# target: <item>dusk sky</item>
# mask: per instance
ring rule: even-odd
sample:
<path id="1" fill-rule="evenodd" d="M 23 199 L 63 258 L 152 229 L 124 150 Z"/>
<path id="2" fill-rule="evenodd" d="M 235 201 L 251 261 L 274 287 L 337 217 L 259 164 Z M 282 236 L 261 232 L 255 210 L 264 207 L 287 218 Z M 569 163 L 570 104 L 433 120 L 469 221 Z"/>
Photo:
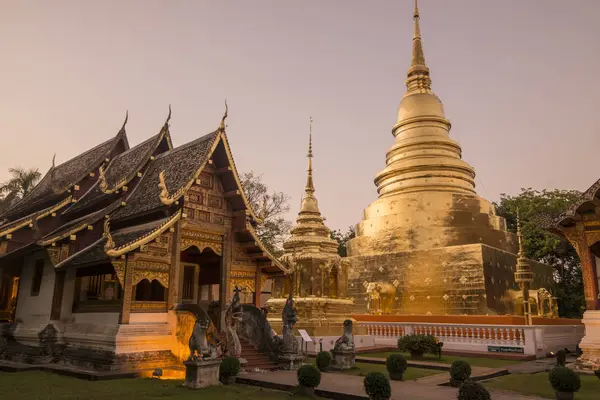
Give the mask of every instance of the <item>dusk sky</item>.
<path id="1" fill-rule="evenodd" d="M 172 104 L 171 134 L 176 147 L 216 129 L 224 112 L 224 98 L 229 102 L 228 135 L 238 170 L 259 172 L 268 186 L 291 196 L 290 219 L 295 219 L 306 178 L 306 154 L 309 116 L 314 118 L 313 133 L 316 197 L 331 229 L 345 229 L 361 220 L 362 210 L 378 197 L 372 178 L 385 166 L 385 153 L 394 141 L 391 133 L 411 56 L 413 0 L 359 1 L 344 0 L 86 1 L 0 1 L 0 106 L 1 126 L 0 181 L 7 180 L 10 166 L 37 167 L 45 174 L 55 153 L 58 164 L 117 134 L 129 109 L 128 138 L 132 146 L 159 132 Z M 585 190 L 600 177 L 597 164 L 600 145 L 600 44 L 600 0 L 420 0 L 421 26 L 425 56 L 433 81 L 433 89 L 445 105 L 446 115 L 452 123 L 451 136 L 462 145 L 464 159 L 475 168 L 478 194 L 496 202 L 502 193 L 515 194 L 523 187 Z"/>

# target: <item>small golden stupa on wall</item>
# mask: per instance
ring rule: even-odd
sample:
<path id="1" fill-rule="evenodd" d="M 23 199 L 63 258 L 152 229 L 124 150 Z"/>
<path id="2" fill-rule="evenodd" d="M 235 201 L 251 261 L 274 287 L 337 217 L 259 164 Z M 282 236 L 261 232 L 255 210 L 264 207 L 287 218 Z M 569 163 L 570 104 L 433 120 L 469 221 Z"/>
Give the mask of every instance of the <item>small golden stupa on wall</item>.
<path id="1" fill-rule="evenodd" d="M 347 272 L 348 262 L 338 255 L 338 243 L 331 238 L 331 231 L 324 223 L 315 195 L 312 166 L 312 118 L 310 124 L 308 162 L 308 174 L 305 192 L 295 225 L 290 232 L 292 237 L 283 244 L 284 252 L 280 260 L 289 268 L 288 274 L 273 279 L 272 297 L 267 301 L 268 319 L 273 329 L 279 333 L 282 327 L 281 314 L 289 293 L 293 291 L 295 306 L 298 312 L 299 321 L 293 328 L 306 330 L 308 334 L 321 336 L 338 335 L 342 332 L 344 320 L 350 319 L 353 308 L 353 301 L 347 298 Z"/>
<path id="2" fill-rule="evenodd" d="M 451 124 L 445 115 L 443 104 L 433 91 L 430 71 L 425 62 L 419 22 L 419 10 L 415 0 L 412 58 L 407 74 L 406 91 L 400 102 L 396 123 L 392 130 L 395 141 L 386 154 L 386 167 L 374 177 L 379 197 L 364 210 L 363 219 L 356 227 L 356 237 L 347 244 L 351 265 L 349 269 L 349 293 L 356 301 L 356 313 L 441 315 L 458 314 L 480 315 L 514 313 L 515 297 L 521 292 L 514 278 L 517 244 L 513 234 L 507 231 L 505 219 L 497 215 L 493 204 L 477 195 L 475 188 L 475 170 L 463 160 L 461 146 L 449 136 Z M 551 283 L 552 269 L 530 260 L 536 278 L 531 287 L 548 287 Z"/>

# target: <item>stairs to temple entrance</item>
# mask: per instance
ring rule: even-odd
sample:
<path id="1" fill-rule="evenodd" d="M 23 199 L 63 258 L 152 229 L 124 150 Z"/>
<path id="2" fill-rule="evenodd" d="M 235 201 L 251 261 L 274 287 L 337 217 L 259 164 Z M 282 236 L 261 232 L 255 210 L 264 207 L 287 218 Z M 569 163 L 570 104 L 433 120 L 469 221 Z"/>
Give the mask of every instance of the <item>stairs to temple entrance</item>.
<path id="1" fill-rule="evenodd" d="M 269 359 L 269 357 L 258 350 L 248 341 L 246 339 L 240 338 L 241 348 L 242 346 L 241 358 L 245 359 L 248 362 L 241 367 L 248 371 L 252 371 L 256 368 L 263 370 L 273 370 L 279 368 L 276 364 Z M 219 334 L 221 335 L 217 336 L 218 340 L 224 342 L 226 339 L 224 334 Z"/>

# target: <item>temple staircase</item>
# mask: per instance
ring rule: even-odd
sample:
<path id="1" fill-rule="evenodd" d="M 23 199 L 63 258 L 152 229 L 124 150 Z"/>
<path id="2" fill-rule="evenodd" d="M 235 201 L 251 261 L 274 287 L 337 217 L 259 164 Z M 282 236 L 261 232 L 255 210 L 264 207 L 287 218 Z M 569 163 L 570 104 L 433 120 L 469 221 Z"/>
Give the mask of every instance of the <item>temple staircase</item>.
<path id="1" fill-rule="evenodd" d="M 253 371 L 257 368 L 263 370 L 271 370 L 278 369 L 277 364 L 270 360 L 268 356 L 256 349 L 254 347 L 247 339 L 240 338 L 240 343 L 242 348 L 241 357 L 247 361 L 242 367 L 244 369 L 248 371 Z M 226 339 L 223 333 L 216 337 L 218 340 L 224 342 Z"/>

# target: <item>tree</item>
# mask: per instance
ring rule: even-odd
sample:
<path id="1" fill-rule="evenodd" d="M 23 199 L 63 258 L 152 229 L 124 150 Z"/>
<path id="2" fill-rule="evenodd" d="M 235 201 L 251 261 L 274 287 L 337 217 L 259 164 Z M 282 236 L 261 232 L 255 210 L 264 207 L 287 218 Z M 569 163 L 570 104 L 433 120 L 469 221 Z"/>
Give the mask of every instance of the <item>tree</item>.
<path id="1" fill-rule="evenodd" d="M 550 233 L 540 228 L 537 220 L 540 215 L 548 215 L 552 217 L 556 217 L 579 199 L 581 193 L 574 190 L 545 190 L 539 191 L 529 188 L 521 189 L 521 193 L 515 196 L 501 195 L 500 202 L 495 204 L 497 209 L 497 214 L 505 218 L 509 230 L 516 233 L 517 217 L 517 207 L 519 211 L 525 251 L 527 257 L 533 260 L 547 264 L 554 268 L 556 285 L 553 289 L 554 295 L 560 299 L 559 308 L 560 315 L 564 317 L 580 317 L 585 307 L 585 301 L 583 291 L 583 283 L 579 258 L 575 250 L 569 242 Z"/>
<path id="2" fill-rule="evenodd" d="M 289 200 L 289 196 L 282 192 L 273 191 L 269 195 L 269 189 L 266 184 L 262 181 L 262 175 L 257 175 L 252 171 L 248 172 L 242 173 L 240 177 L 241 183 L 247 198 L 253 208 L 260 216 L 263 220 L 263 223 L 258 225 L 256 229 L 261 240 L 265 245 L 274 255 L 279 256 L 282 252 L 282 244 L 287 237 L 293 223 L 285 219 L 284 214 L 290 210 Z"/>
<path id="3" fill-rule="evenodd" d="M 338 255 L 342 257 L 347 257 L 347 242 L 356 236 L 355 227 L 349 225 L 348 230 L 345 234 L 340 230 L 331 231 L 331 238 L 338 242 Z"/>
<path id="4" fill-rule="evenodd" d="M 13 202 L 26 196 L 41 178 L 41 174 L 37 168 L 33 169 L 33 168 L 27 170 L 18 166 L 17 168 L 11 168 L 8 170 L 11 175 L 10 179 L 0 185 L 0 211 L 7 209 Z"/>

